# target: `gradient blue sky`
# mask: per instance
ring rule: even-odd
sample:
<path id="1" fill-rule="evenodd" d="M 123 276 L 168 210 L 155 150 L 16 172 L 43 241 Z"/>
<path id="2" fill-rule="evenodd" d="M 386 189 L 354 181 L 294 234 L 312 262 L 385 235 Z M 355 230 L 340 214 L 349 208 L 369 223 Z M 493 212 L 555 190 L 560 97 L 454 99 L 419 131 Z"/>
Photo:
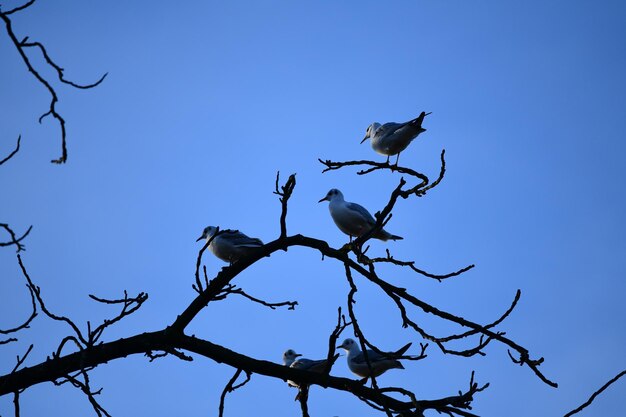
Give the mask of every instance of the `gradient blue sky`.
<path id="1" fill-rule="evenodd" d="M 59 111 L 67 119 L 69 160 L 63 167 L 48 163 L 60 155 L 58 126 L 49 118 L 39 125 L 36 118 L 48 108 L 49 96 L 27 71 L 6 36 L 0 36 L 0 148 L 5 156 L 21 133 L 23 150 L 0 170 L 0 219 L 20 231 L 33 224 L 23 259 L 52 311 L 70 316 L 83 325 L 114 314 L 86 297 L 90 293 L 110 298 L 146 290 L 151 298 L 138 313 L 106 332 L 105 341 L 165 327 L 195 297 L 191 288 L 200 231 L 208 224 L 236 228 L 269 242 L 278 235 L 279 203 L 272 193 L 276 171 L 297 174 L 298 184 L 290 205 L 288 231 L 325 239 L 337 247 L 347 241 L 330 220 L 326 205 L 316 203 L 332 186 L 373 211 L 382 208 L 399 178 L 386 173 L 357 178 L 351 170 L 322 174 L 317 158 L 385 160 L 360 141 L 370 122 L 405 121 L 427 110 L 426 131 L 402 156 L 401 162 L 435 178 L 441 149 L 446 148 L 448 169 L 445 181 L 425 198 L 400 202 L 387 229 L 406 238 L 399 242 L 373 242 L 370 254 L 383 254 L 385 248 L 433 273 L 445 273 L 475 262 L 475 270 L 442 284 L 393 268 L 382 268 L 388 281 L 406 287 L 424 301 L 476 321 L 491 321 L 507 308 L 518 287 L 523 300 L 501 329 L 537 356 L 544 356 L 543 372 L 561 385 L 557 390 L 546 386 L 527 369 L 512 364 L 503 346 L 489 345 L 486 357 L 463 359 L 444 355 L 431 346 L 428 358 L 380 377 L 382 385 L 401 385 L 428 399 L 452 395 L 466 387 L 472 370 L 491 387 L 476 397 L 473 411 L 484 416 L 559 416 L 579 405 L 604 382 L 626 367 L 625 281 L 626 271 L 626 176 L 624 136 L 626 122 L 626 3 L 618 1 L 342 2 L 186 2 L 182 3 L 41 1 L 13 17 L 15 34 L 42 42 L 72 81 L 87 84 L 108 70 L 109 78 L 97 89 L 82 92 L 58 85 Z M 208 306 L 192 323 L 189 332 L 254 357 L 279 362 L 284 349 L 293 348 L 309 357 L 323 357 L 338 306 L 344 306 L 348 289 L 341 266 L 305 249 L 294 249 L 261 261 L 234 281 L 253 295 L 274 301 L 299 300 L 297 311 L 271 311 L 237 298 Z M 138 356 L 109 363 L 92 371 L 92 386 L 105 388 L 99 399 L 112 415 L 197 416 L 217 415 L 218 396 L 234 370 L 199 357 L 191 364 L 168 358 L 152 363 Z M 389 351 L 421 338 L 402 327 L 397 310 L 377 289 L 359 279 L 356 311 L 368 338 Z M 283 382 L 255 375 L 247 387 L 227 397 L 226 415 L 299 415 L 294 391 Z M 22 415 L 82 416 L 92 413 L 88 401 L 74 388 L 41 384 L 22 394 Z M 11 248 L 0 250 L 0 328 L 10 327 L 27 315 L 28 296 Z M 28 365 L 40 362 L 69 330 L 40 316 L 17 343 L 1 347 L 2 374 L 11 370 L 15 356 L 35 343 Z M 311 416 L 379 415 L 354 398 L 317 387 L 310 394 Z M 604 416 L 622 413 L 625 382 L 620 380 L 581 416 Z M 455 329 L 414 311 L 414 318 L 440 336 Z M 12 415 L 12 397 L 0 397 L 0 416 Z M 204 262 L 213 274 L 224 264 L 207 254 Z M 351 376 L 342 356 L 332 374 Z M 3 1 L 4 10 L 21 2 Z M 33 63 L 43 64 L 32 50 Z"/>

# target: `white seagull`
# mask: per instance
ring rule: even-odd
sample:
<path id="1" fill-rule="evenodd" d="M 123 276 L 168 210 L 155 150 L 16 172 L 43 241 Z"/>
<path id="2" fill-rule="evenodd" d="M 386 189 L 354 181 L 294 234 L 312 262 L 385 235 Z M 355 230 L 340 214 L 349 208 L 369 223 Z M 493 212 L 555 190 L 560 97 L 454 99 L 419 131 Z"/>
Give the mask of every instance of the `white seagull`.
<path id="1" fill-rule="evenodd" d="M 332 219 L 340 230 L 352 238 L 361 236 L 373 228 L 376 222 L 374 218 L 365 208 L 358 204 L 345 201 L 342 193 L 337 189 L 331 189 L 324 198 L 318 202 L 329 201 L 329 209 Z M 385 241 L 390 240 L 400 240 L 404 238 L 391 234 L 383 229 L 381 229 L 371 237 Z"/>
<path id="2" fill-rule="evenodd" d="M 432 114 L 423 112 L 418 117 L 407 122 L 401 123 L 390 122 L 382 125 L 379 123 L 373 123 L 368 126 L 365 137 L 361 142 L 362 143 L 369 138 L 373 149 L 378 153 L 387 156 L 387 162 L 388 164 L 390 155 L 397 155 L 396 165 L 398 164 L 399 156 L 402 151 L 406 149 L 409 145 L 418 135 L 427 130 L 422 127 L 422 123 L 426 115 Z"/>
<path id="3" fill-rule="evenodd" d="M 403 365 L 396 359 L 405 353 L 412 344 L 409 343 L 397 351 L 386 355 L 382 355 L 372 350 L 367 350 L 368 359 L 371 365 L 372 372 L 371 373 L 366 360 L 357 343 L 352 339 L 348 338 L 340 345 L 336 348 L 342 348 L 348 352 L 347 359 L 349 369 L 355 374 L 366 379 L 372 375 L 376 378 L 388 370 L 393 368 L 404 369 Z"/>
<path id="4" fill-rule="evenodd" d="M 293 349 L 289 349 L 283 353 L 283 365 L 297 369 L 320 373 L 325 371 L 327 363 L 327 359 L 315 360 L 304 358 L 296 359 L 303 355 L 296 353 Z M 288 385 L 295 387 L 299 387 L 299 385 L 293 381 L 288 380 Z M 339 354 L 335 354 L 331 362 L 334 363 L 339 356 Z"/>
<path id="5" fill-rule="evenodd" d="M 263 246 L 263 242 L 257 238 L 251 238 L 244 234 L 238 231 L 228 230 L 223 230 L 210 243 L 209 248 L 216 257 L 226 262 L 233 263 L 243 256 L 247 255 L 255 249 Z M 203 231 L 202 235 L 196 241 L 204 239 L 209 240 L 217 233 L 218 228 L 213 226 L 207 226 Z"/>

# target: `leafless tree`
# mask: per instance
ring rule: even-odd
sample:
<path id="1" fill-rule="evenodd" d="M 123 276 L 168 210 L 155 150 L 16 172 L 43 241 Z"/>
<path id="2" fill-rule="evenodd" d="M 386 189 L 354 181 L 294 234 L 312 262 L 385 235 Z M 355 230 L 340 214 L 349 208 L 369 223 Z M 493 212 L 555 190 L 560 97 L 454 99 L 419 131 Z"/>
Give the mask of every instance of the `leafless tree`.
<path id="1" fill-rule="evenodd" d="M 361 282 L 368 282 L 376 286 L 381 297 L 389 298 L 395 305 L 404 327 L 412 329 L 421 347 L 419 355 L 401 357 L 406 360 L 424 360 L 431 345 L 445 354 L 464 357 L 485 355 L 485 347 L 494 342 L 506 347 L 513 363 L 526 367 L 544 383 L 557 388 L 556 383 L 542 373 L 539 366 L 544 362 L 498 328 L 515 308 L 521 296 L 519 289 L 513 297 L 509 307 L 489 322 L 481 323 L 441 309 L 424 301 L 404 288 L 397 287 L 380 274 L 378 267 L 382 263 L 408 269 L 419 276 L 440 281 L 458 276 L 471 269 L 473 264 L 450 273 L 438 275 L 419 268 L 414 261 L 397 259 L 388 249 L 383 257 L 369 257 L 367 244 L 374 234 L 387 224 L 397 203 L 425 196 L 442 182 L 446 171 L 445 152 L 441 151 L 439 172 L 433 181 L 425 174 L 406 167 L 364 160 L 338 162 L 320 159 L 324 172 L 358 167 L 357 175 L 366 175 L 376 171 L 389 171 L 400 176 L 385 206 L 375 214 L 376 224 L 370 231 L 340 248 L 334 248 L 325 241 L 298 234 L 288 234 L 287 219 L 289 201 L 296 188 L 296 176 L 291 174 L 283 184 L 277 173 L 274 191 L 282 207 L 277 227 L 277 238 L 231 264 L 210 277 L 202 263 L 203 255 L 210 243 L 210 238 L 197 255 L 195 282 L 189 282 L 196 293 L 187 306 L 180 306 L 180 314 L 170 320 L 169 325 L 159 331 L 145 332 L 117 340 L 106 340 L 107 329 L 139 310 L 148 299 L 148 295 L 142 292 L 132 297 L 123 289 L 123 298 L 111 299 L 90 295 L 94 302 L 117 308 L 118 312 L 96 326 L 88 322 L 86 328 L 82 328 L 71 318 L 50 311 L 45 302 L 45 289 L 40 288 L 30 275 L 21 252 L 24 248 L 23 242 L 32 228 L 18 236 L 8 224 L 0 224 L 9 237 L 1 246 L 15 246 L 17 250 L 16 260 L 21 270 L 31 302 L 29 315 L 13 327 L 0 330 L 0 344 L 13 343 L 39 314 L 46 319 L 66 323 L 67 335 L 60 340 L 54 352 L 46 359 L 31 360 L 28 367 L 23 367 L 33 349 L 32 343 L 22 356 L 18 356 L 12 369 L 0 377 L 0 396 L 13 394 L 16 417 L 20 415 L 20 394 L 36 384 L 51 382 L 55 385 L 71 385 L 83 392 L 97 416 L 110 416 L 97 397 L 101 390 L 92 388 L 90 373 L 94 368 L 138 353 L 147 356 L 150 362 L 169 355 L 184 361 L 192 361 L 195 354 L 234 368 L 234 374 L 224 387 L 217 407 L 220 416 L 224 414 L 227 394 L 244 386 L 254 374 L 296 382 L 300 386 L 298 398 L 303 416 L 308 416 L 309 386 L 315 385 L 344 392 L 359 399 L 387 416 L 422 416 L 427 409 L 451 416 L 475 416 L 471 411 L 474 398 L 490 385 L 477 383 L 473 371 L 466 388 L 435 399 L 422 399 L 404 387 L 381 387 L 374 376 L 369 387 L 360 381 L 330 375 L 337 340 L 346 328 L 351 327 L 363 351 L 367 348 L 382 353 L 364 334 L 357 312 L 353 308 Z M 241 272 L 277 251 L 285 251 L 291 247 L 301 247 L 320 253 L 322 257 L 341 264 L 349 287 L 344 306 L 338 306 L 336 323 L 328 336 L 328 369 L 321 373 L 304 371 L 247 356 L 186 332 L 187 327 L 208 304 L 234 296 L 240 296 L 271 309 L 281 308 L 296 309 L 297 301 L 266 301 L 252 295 L 231 283 Z M 51 60 L 42 44 L 36 42 L 18 41 L 11 27 L 10 15 L 23 10 L 33 4 L 34 0 L 8 11 L 0 11 L 0 17 L 5 23 L 8 35 L 18 50 L 28 69 L 50 92 L 52 98 L 50 109 L 42 117 L 50 115 L 58 121 L 62 132 L 62 155 L 54 163 L 66 162 L 65 122 L 55 109 L 57 95 L 47 81 L 40 76 L 30 63 L 24 51 L 27 47 L 39 49 L 48 64 L 57 71 L 60 81 L 78 88 L 90 88 L 99 84 L 104 78 L 89 86 L 79 86 L 64 79 L 62 69 Z M 418 314 L 429 315 L 459 328 L 457 332 L 441 336 L 419 323 Z M 588 406 L 598 394 L 624 375 L 625 371 L 617 375 L 569 416 Z M 7 162 L 19 149 L 19 137 L 16 149 L 0 163 Z"/>

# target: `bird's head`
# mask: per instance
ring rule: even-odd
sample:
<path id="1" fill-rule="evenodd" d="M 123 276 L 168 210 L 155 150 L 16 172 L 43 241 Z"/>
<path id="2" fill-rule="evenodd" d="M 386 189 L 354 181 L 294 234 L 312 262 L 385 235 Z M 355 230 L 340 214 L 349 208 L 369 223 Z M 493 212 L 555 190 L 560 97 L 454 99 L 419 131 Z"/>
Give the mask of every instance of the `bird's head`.
<path id="1" fill-rule="evenodd" d="M 362 144 L 364 142 L 369 138 L 373 138 L 374 136 L 375 131 L 381 126 L 379 123 L 373 123 L 369 125 L 366 131 L 366 135 L 365 136 L 360 143 Z"/>
<path id="2" fill-rule="evenodd" d="M 343 200 L 343 194 L 337 189 L 331 189 L 324 198 L 321 199 L 317 202 L 327 201 L 331 201 L 338 198 L 342 200 Z"/>
<path id="3" fill-rule="evenodd" d="M 349 352 L 355 349 L 358 349 L 358 346 L 354 340 L 350 338 L 348 338 L 344 340 L 342 344 L 336 347 L 337 349 L 341 348 Z"/>
<path id="4" fill-rule="evenodd" d="M 217 227 L 212 226 L 208 226 L 206 227 L 205 227 L 202 233 L 202 235 L 195 241 L 199 241 L 203 239 L 207 239 L 214 235 L 216 233 L 217 229 Z"/>
<path id="5" fill-rule="evenodd" d="M 292 349 L 287 349 L 283 354 L 283 362 L 286 366 L 290 366 L 296 359 L 296 358 L 302 356 L 302 355 L 297 353 Z"/>

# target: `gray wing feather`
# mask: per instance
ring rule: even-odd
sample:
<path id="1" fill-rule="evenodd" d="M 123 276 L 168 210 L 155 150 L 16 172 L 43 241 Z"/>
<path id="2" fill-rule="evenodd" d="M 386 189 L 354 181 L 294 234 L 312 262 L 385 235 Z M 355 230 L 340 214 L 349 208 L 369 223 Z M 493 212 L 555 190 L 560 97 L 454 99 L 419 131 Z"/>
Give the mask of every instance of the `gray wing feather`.
<path id="1" fill-rule="evenodd" d="M 376 130 L 375 135 L 377 135 L 381 137 L 381 138 L 392 135 L 398 130 L 405 126 L 408 123 L 402 123 L 388 122 L 390 123 L 386 123 L 381 126 Z"/>
<path id="2" fill-rule="evenodd" d="M 225 233 L 224 236 L 227 239 L 234 245 L 239 246 L 246 246 L 253 247 L 262 246 L 263 244 L 261 240 L 257 238 L 251 238 L 244 234 L 240 232 L 231 232 L 229 233 Z"/>
<path id="3" fill-rule="evenodd" d="M 375 224 L 375 220 L 371 214 L 365 208 L 358 204 L 354 203 L 347 203 L 347 207 L 351 210 L 356 212 L 360 214 L 367 222 L 371 224 Z"/>
<path id="4" fill-rule="evenodd" d="M 369 361 L 372 363 L 379 361 L 389 359 L 385 357 L 372 350 L 367 350 Z M 358 353 L 360 354 L 354 356 L 352 359 L 353 362 L 358 364 L 362 364 L 366 363 L 365 356 L 364 358 L 363 352 Z"/>

